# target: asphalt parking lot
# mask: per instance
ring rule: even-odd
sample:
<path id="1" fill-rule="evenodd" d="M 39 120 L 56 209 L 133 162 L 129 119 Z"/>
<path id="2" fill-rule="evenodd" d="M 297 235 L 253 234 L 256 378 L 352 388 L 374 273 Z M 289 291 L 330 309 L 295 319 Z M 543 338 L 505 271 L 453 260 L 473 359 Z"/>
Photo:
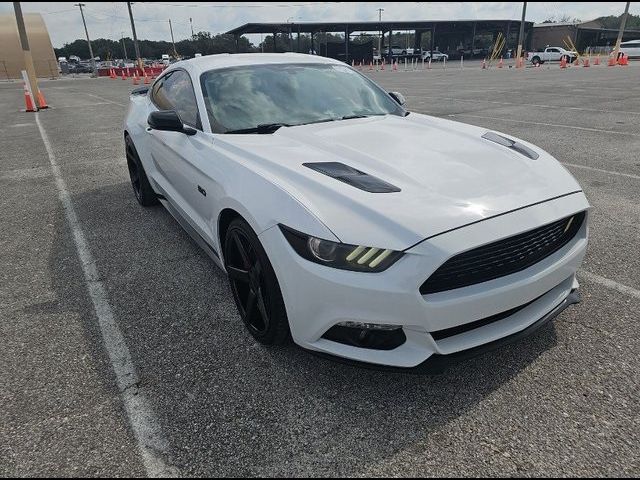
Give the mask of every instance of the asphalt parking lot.
<path id="1" fill-rule="evenodd" d="M 0 83 L 0 387 L 0 476 L 55 475 L 139 476 L 164 473 L 188 476 L 328 476 L 480 476 L 489 475 L 638 476 L 640 472 L 640 324 L 640 62 L 625 67 L 500 69 L 480 70 L 479 65 L 435 67 L 430 71 L 365 72 L 388 89 L 404 93 L 410 110 L 475 124 L 521 137 L 555 154 L 580 181 L 592 205 L 590 248 L 580 276 L 583 300 L 530 338 L 457 366 L 438 377 L 369 371 L 324 360 L 293 347 L 266 349 L 253 343 L 237 315 L 226 279 L 163 208 L 143 209 L 135 202 L 128 179 L 121 130 L 131 84 L 120 80 L 84 79 L 45 81 L 41 86 L 53 108 L 36 114 L 24 112 L 21 83 Z M 84 271 L 93 267 L 138 377 L 124 388 L 117 383 L 96 312 Z M 131 419 L 152 411 L 150 436 L 132 427 Z M 127 411 L 122 399 L 138 396 L 148 401 L 147 410 Z M 83 266 L 76 247 L 79 228 L 93 263 Z M 64 198 L 68 198 L 78 219 L 73 230 L 65 213 Z M 141 455 L 138 443 L 158 440 L 145 448 L 153 457 Z M 59 195 L 62 179 L 69 197 Z"/>

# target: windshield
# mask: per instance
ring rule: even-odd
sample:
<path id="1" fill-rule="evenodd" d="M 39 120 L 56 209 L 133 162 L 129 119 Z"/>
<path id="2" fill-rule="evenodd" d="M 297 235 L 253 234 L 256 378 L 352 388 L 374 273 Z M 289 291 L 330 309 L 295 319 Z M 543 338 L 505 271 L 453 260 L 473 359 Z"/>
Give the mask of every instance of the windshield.
<path id="1" fill-rule="evenodd" d="M 385 92 L 365 77 L 347 66 L 327 64 L 265 64 L 213 70 L 201 75 L 202 89 L 213 133 L 239 133 L 262 126 L 275 124 L 290 126 L 368 116 L 389 114 L 404 115 L 405 111 Z"/>

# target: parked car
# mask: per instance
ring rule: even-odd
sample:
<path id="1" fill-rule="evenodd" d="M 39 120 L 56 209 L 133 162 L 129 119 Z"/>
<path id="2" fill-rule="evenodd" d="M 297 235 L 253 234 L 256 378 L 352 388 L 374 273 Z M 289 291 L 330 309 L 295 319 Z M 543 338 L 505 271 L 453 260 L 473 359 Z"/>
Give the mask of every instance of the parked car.
<path id="1" fill-rule="evenodd" d="M 620 43 L 620 52 L 624 53 L 627 56 L 632 57 L 630 58 L 636 57 L 636 58 L 640 57 L 640 40 L 631 40 L 633 41 L 628 41 Z"/>
<path id="2" fill-rule="evenodd" d="M 92 69 L 91 65 L 84 63 L 68 63 L 69 73 L 79 74 L 82 73 L 91 73 Z"/>
<path id="3" fill-rule="evenodd" d="M 164 205 L 228 276 L 241 321 L 255 340 L 266 345 L 294 342 L 307 349 L 353 361 L 399 368 L 440 369 L 443 363 L 454 362 L 531 333 L 578 300 L 576 273 L 586 252 L 589 205 L 583 191 L 567 169 L 544 150 L 510 135 L 405 110 L 402 94 L 389 93 L 356 70 L 334 59 L 300 54 L 239 54 L 198 57 L 168 67 L 152 85 L 134 90 L 123 126 L 127 164 L 135 197 L 141 206 Z"/>
<path id="4" fill-rule="evenodd" d="M 391 47 L 391 53 L 393 57 L 397 57 L 403 54 L 403 51 L 406 51 L 402 47 L 395 45 Z M 386 57 L 390 56 L 389 55 L 389 48 L 388 46 L 383 48 L 383 55 Z"/>
<path id="5" fill-rule="evenodd" d="M 422 58 L 426 61 L 428 61 L 431 57 L 432 61 L 439 61 L 448 60 L 450 55 L 446 54 L 439 52 L 441 51 L 435 50 L 432 52 L 428 50 L 424 50 L 422 54 Z"/>
<path id="6" fill-rule="evenodd" d="M 542 51 L 532 52 L 528 52 L 527 56 L 527 60 L 534 64 L 542 64 L 548 61 L 560 61 L 563 57 L 568 62 L 574 62 L 578 57 L 578 53 L 574 51 L 569 51 L 560 47 L 547 47 Z"/>

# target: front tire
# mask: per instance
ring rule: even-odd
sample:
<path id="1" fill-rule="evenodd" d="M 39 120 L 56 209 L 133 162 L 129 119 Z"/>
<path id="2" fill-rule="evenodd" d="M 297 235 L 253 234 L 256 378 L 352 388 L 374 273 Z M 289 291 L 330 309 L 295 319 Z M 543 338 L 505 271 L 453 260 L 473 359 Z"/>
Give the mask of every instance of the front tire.
<path id="1" fill-rule="evenodd" d="M 129 135 L 125 135 L 125 139 L 126 157 L 131 183 L 136 199 L 141 206 L 148 207 L 158 204 L 158 199 L 150 184 L 134 145 Z"/>
<path id="2" fill-rule="evenodd" d="M 241 218 L 236 218 L 230 224 L 227 230 L 224 241 L 224 261 L 234 299 L 243 322 L 251 335 L 259 342 L 266 345 L 276 345 L 289 343 L 290 337 L 290 331 L 283 298 L 274 270 L 256 234 L 247 222 Z"/>

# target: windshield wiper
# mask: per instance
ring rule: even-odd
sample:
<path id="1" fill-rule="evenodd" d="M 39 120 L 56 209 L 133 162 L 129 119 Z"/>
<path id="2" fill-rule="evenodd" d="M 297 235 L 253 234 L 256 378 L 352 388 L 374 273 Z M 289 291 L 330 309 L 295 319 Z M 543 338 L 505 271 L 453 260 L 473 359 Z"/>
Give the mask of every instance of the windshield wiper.
<path id="1" fill-rule="evenodd" d="M 337 121 L 344 120 L 362 118 L 366 118 L 370 116 L 385 115 L 383 114 L 355 114 L 353 115 L 347 115 L 342 117 L 328 118 L 313 121 L 300 124 L 296 125 L 306 125 L 320 123 L 324 123 Z"/>
<path id="2" fill-rule="evenodd" d="M 243 129 L 231 130 L 224 133 L 231 134 L 242 134 L 249 133 L 268 134 L 272 133 L 276 131 L 282 127 L 288 127 L 292 125 L 282 123 L 270 123 L 266 124 L 261 124 L 254 127 Z"/>
<path id="3" fill-rule="evenodd" d="M 366 117 L 371 116 L 374 114 L 369 115 L 363 114 L 352 114 L 354 115 L 349 115 L 341 117 L 340 120 L 345 120 L 363 118 L 368 118 Z"/>

